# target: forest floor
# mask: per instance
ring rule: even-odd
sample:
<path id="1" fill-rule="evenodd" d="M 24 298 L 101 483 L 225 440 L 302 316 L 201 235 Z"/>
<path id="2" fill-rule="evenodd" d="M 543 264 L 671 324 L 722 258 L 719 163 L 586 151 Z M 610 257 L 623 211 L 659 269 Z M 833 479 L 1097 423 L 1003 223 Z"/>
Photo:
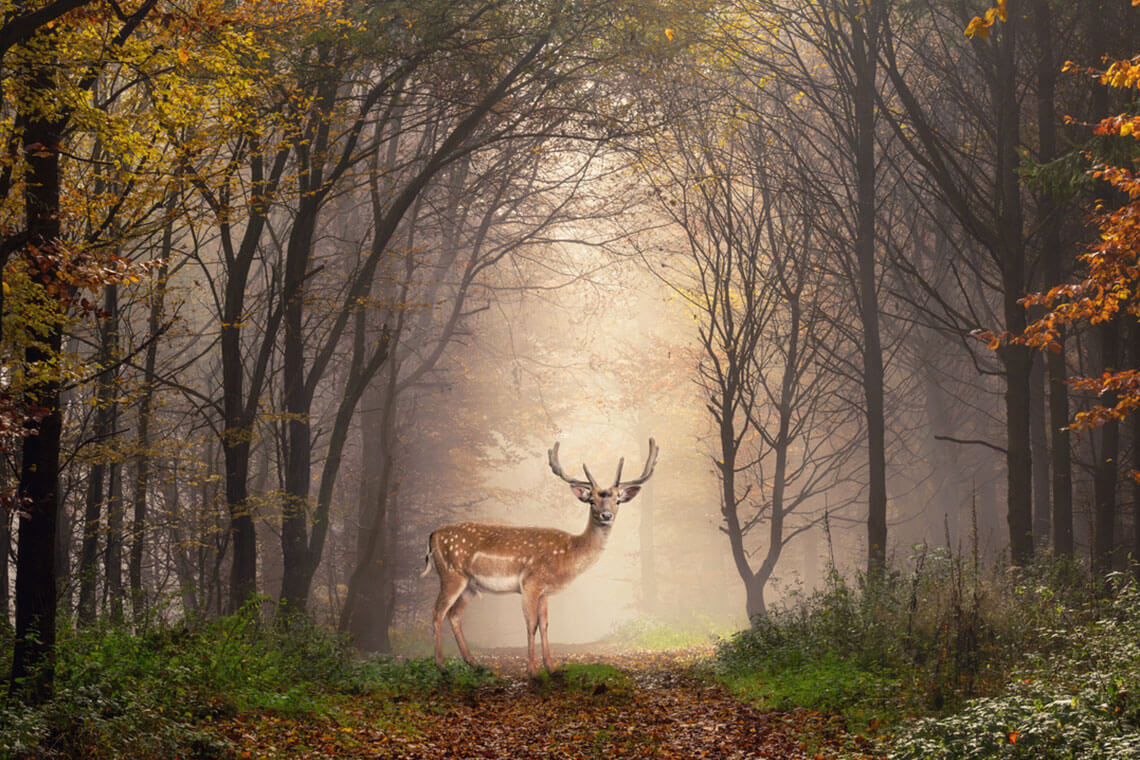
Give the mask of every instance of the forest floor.
<path id="1" fill-rule="evenodd" d="M 214 726 L 232 741 L 240 758 L 480 758 L 514 760 L 536 758 L 763 758 L 782 760 L 866 755 L 874 750 L 868 740 L 845 733 L 841 721 L 811 711 L 763 712 L 739 701 L 723 688 L 700 676 L 696 663 L 712 654 L 707 648 L 666 651 L 578 651 L 560 646 L 555 653 L 557 672 L 534 679 L 526 678 L 524 652 L 500 650 L 475 654 L 496 676 L 479 685 L 439 689 L 414 695 L 346 695 L 318 716 L 292 716 L 269 713 L 248 713 L 221 721 Z"/>

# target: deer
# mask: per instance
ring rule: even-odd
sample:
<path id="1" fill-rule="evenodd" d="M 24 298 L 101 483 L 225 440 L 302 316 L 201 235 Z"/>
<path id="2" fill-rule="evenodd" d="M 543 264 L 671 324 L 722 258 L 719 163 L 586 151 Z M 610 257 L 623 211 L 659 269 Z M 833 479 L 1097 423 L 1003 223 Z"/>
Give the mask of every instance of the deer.
<path id="1" fill-rule="evenodd" d="M 559 442 L 547 451 L 550 470 L 569 485 L 574 497 L 590 506 L 588 521 L 582 533 L 572 534 L 555 528 L 512 526 L 466 522 L 442 527 L 430 533 L 422 578 L 429 575 L 433 565 L 441 585 L 434 607 L 433 624 L 435 663 L 443 671 L 445 667 L 442 652 L 442 623 L 446 615 L 462 657 L 469 665 L 476 666 L 462 631 L 461 618 L 468 601 L 482 592 L 520 594 L 527 635 L 528 675 L 536 678 L 535 633 L 541 631 L 543 665 L 549 673 L 554 671 L 548 640 L 548 597 L 566 588 L 573 580 L 598 561 L 605 548 L 620 505 L 633 499 L 653 474 L 659 449 L 653 438 L 649 438 L 649 453 L 641 476 L 633 480 L 621 481 L 624 458 L 620 459 L 613 485 L 600 487 L 583 463 L 586 480 L 571 478 L 563 470 L 558 458 Z"/>

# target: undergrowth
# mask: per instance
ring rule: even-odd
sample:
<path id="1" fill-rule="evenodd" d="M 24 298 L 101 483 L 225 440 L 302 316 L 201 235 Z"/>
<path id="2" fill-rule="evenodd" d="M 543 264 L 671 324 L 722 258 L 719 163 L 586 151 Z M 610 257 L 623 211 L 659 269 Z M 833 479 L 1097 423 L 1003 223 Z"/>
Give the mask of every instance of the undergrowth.
<path id="1" fill-rule="evenodd" d="M 264 621 L 254 603 L 236 615 L 212 621 L 159 624 L 139 634 L 109 624 L 86 631 L 62 630 L 58 639 L 54 698 L 38 707 L 0 698 L 0 760 L 44 758 L 183 758 L 205 760 L 234 756 L 227 740 L 208 730 L 209 723 L 251 710 L 295 717 L 325 713 L 342 694 L 415 695 L 469 689 L 493 679 L 488 671 L 453 664 L 443 674 L 428 659 L 398 663 L 381 658 L 358 662 L 344 639 L 330 630 L 299 620 L 282 629 Z"/>
<path id="2" fill-rule="evenodd" d="M 843 716 L 851 728 L 878 733 L 901 760 L 957 760 L 1006 757 L 1140 759 L 1140 591 L 1119 577 L 1105 587 L 1091 588 L 1070 563 L 1043 562 L 1032 568 L 982 570 L 977 561 L 919 545 L 908 572 L 890 572 L 872 582 L 859 578 L 852 584 L 833 572 L 825 588 L 807 595 L 795 595 L 719 646 L 713 674 L 743 697 L 770 709 L 809 708 Z"/>

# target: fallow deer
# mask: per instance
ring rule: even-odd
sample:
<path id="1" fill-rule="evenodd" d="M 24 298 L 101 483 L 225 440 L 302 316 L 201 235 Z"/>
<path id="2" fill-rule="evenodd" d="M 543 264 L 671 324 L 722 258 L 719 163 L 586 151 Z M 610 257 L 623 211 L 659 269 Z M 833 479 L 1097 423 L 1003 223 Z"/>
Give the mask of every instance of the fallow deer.
<path id="1" fill-rule="evenodd" d="M 434 567 L 440 579 L 440 589 L 434 608 L 433 627 L 436 664 L 443 669 L 442 644 L 442 621 L 447 617 L 464 661 L 475 664 L 461 629 L 461 617 L 469 598 L 481 592 L 521 594 L 528 644 L 528 674 L 535 675 L 538 671 L 535 660 L 535 631 L 541 630 L 543 663 L 548 671 L 553 670 L 548 640 L 547 598 L 565 587 L 598 560 L 606 544 L 620 504 L 632 500 L 653 473 L 659 450 L 651 437 L 648 456 L 640 478 L 622 482 L 621 475 L 624 458 L 620 460 L 613 486 L 605 487 L 597 484 L 584 464 L 585 480 L 569 478 L 558 462 L 558 442 L 547 453 L 552 472 L 568 483 L 576 498 L 591 506 L 586 530 L 576 535 L 552 528 L 463 523 L 438 528 L 429 537 L 423 577 Z"/>

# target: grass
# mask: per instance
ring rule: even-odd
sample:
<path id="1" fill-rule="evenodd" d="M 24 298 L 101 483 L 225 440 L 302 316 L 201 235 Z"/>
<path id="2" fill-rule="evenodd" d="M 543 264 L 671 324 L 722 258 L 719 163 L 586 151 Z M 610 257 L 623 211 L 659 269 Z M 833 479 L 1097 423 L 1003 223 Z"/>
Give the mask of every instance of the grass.
<path id="1" fill-rule="evenodd" d="M 557 668 L 552 672 L 541 670 L 534 684 L 541 693 L 548 694 L 558 692 L 575 694 L 596 695 L 605 694 L 616 697 L 625 697 L 633 694 L 633 686 L 628 677 L 624 672 L 608 664 L 574 664 L 568 663 Z"/>
<path id="2" fill-rule="evenodd" d="M 739 629 L 739 620 L 715 619 L 707 615 L 694 614 L 682 619 L 666 619 L 651 615 L 644 615 L 633 618 L 616 625 L 605 639 L 606 643 L 628 648 L 655 650 L 685 649 L 709 645 Z"/>

